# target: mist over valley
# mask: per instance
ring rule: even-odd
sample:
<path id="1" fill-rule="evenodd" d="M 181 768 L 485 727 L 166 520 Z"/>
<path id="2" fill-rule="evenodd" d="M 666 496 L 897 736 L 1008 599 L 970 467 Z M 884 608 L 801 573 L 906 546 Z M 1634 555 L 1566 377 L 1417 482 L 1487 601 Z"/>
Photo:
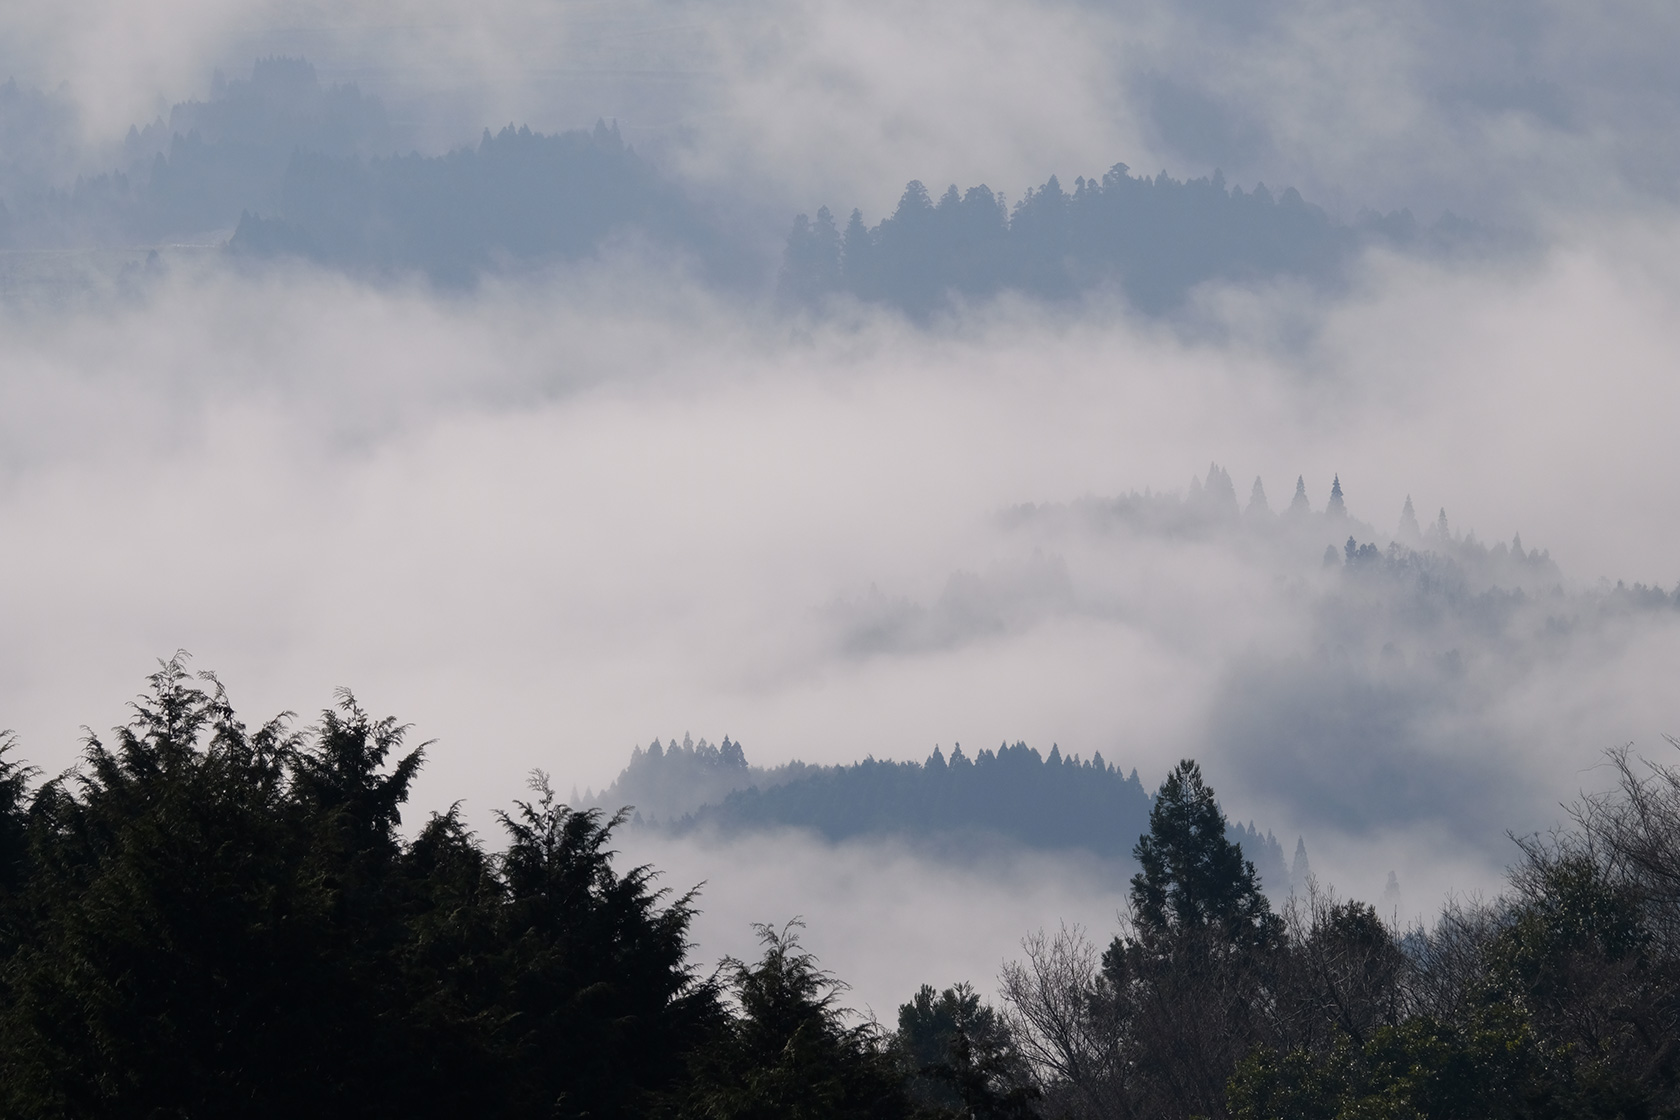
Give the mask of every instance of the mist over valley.
<path id="1" fill-rule="evenodd" d="M 1382 1094 L 1428 1116 L 1497 1114 L 1437 1084 L 1383 1082 L 1401 1053 L 1533 1088 L 1508 1115 L 1668 1114 L 1680 1068 L 1636 1039 L 1675 1030 L 1673 668 L 1680 651 L 1680 523 L 1673 515 L 1680 355 L 1674 17 L 1642 3 L 1468 11 L 1442 4 L 858 3 L 485 5 L 96 3 L 74 18 L 32 2 L 0 15 L 0 690 L 0 1047 L 18 1062 L 5 1108 L 103 1115 L 177 1095 L 213 1112 L 239 1093 L 287 1115 L 374 1100 L 407 1116 L 475 1101 L 492 1114 L 784 1116 L 822 1068 L 830 1116 L 1346 1116 Z M 772 995 L 818 1047 L 790 1067 Z M 240 1053 L 225 1080 L 196 1080 L 193 1054 Z M 1621 1026 L 1578 1034 L 1607 1005 Z"/>

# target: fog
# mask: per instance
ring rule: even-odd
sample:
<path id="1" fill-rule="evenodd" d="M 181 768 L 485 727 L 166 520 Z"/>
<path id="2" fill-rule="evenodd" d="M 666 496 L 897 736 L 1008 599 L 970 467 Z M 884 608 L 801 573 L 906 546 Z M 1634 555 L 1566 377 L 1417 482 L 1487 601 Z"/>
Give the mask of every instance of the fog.
<path id="1" fill-rule="evenodd" d="M 1231 816 L 1306 842 L 1320 877 L 1373 902 L 1394 869 L 1411 919 L 1453 896 L 1497 890 L 1517 834 L 1562 823 L 1560 803 L 1604 784 L 1602 749 L 1680 730 L 1667 678 L 1680 644 L 1680 610 L 1627 607 L 1614 581 L 1676 587 L 1680 526 L 1672 516 L 1680 221 L 1672 210 L 1672 15 L 1645 5 L 1469 14 L 1435 5 L 887 5 L 781 0 L 764 5 L 478 6 L 470 17 L 430 4 L 87 5 L 83 20 L 20 4 L 0 18 L 0 61 L 75 113 L 80 147 L 38 157 L 43 180 L 99 169 L 124 133 L 269 51 L 309 55 L 325 77 L 380 95 L 412 144 L 438 152 L 509 120 L 551 130 L 617 117 L 627 138 L 700 195 L 727 192 L 773 242 L 796 210 L 860 205 L 875 221 L 911 177 L 1019 192 L 1048 174 L 1098 173 L 1114 162 L 1296 186 L 1335 212 L 1406 206 L 1528 231 L 1525 252 L 1422 259 L 1371 249 L 1333 296 L 1282 280 L 1201 287 L 1175 316 L 1146 317 L 1105 291 L 1053 306 L 1007 296 L 919 324 L 851 302 L 811 316 L 707 285 L 684 259 L 628 237 L 585 259 L 442 291 L 416 278 L 358 279 L 292 261 L 233 261 L 211 247 L 8 259 L 0 332 L 0 720 L 49 775 L 76 763 L 83 729 L 114 726 L 154 660 L 182 648 L 222 677 L 248 720 L 293 708 L 305 725 L 341 684 L 431 742 L 415 808 L 464 807 L 481 832 L 538 767 L 560 788 L 604 786 L 655 735 L 733 736 L 756 764 L 923 758 L 937 745 L 1013 742 L 1106 758 L 1154 786 L 1177 758 L 1198 757 Z M 879 842 L 828 850 L 804 839 L 678 842 L 639 832 L 623 843 L 680 889 L 704 879 L 701 953 L 751 952 L 750 921 L 810 920 L 807 942 L 884 1019 L 918 982 L 988 981 L 1022 935 L 1067 920 L 1107 935 L 1123 892 L 1106 868 L 1024 852 L 986 870 Z M 1425 526 L 1444 508 L 1454 535 L 1548 550 L 1560 573 L 1503 600 L 1478 583 L 1449 600 L 1324 564 L 1349 536 L 1387 548 L 1409 496 Z M 1102 513 L 1109 498 L 1189 494 L 1213 462 L 1284 510 L 1300 475 L 1316 517 L 1339 477 L 1352 520 L 1265 537 L 1240 522 L 1191 533 Z"/>
<path id="2" fill-rule="evenodd" d="M 1054 172 L 1068 182 L 1122 160 L 1144 173 L 1205 174 L 1220 166 L 1234 181 L 1292 185 L 1350 218 L 1361 208 L 1411 208 L 1427 220 L 1444 208 L 1496 223 L 1556 222 L 1585 207 L 1599 212 L 1674 196 L 1675 158 L 1667 141 L 1677 80 L 1668 64 L 1679 18 L 1667 7 L 1631 0 L 1599 5 L 1323 4 L 1313 0 L 1179 4 L 1142 0 L 1106 5 L 1046 0 L 1031 5 L 773 0 L 769 3 L 634 2 L 554 5 L 502 0 L 462 7 L 429 0 L 367 0 L 346 6 L 287 0 L 233 6 L 178 0 L 135 5 L 82 0 L 73 19 L 48 2 L 11 3 L 0 20 L 0 61 L 18 81 L 52 90 L 64 83 L 90 143 L 109 142 L 178 101 L 202 95 L 214 68 L 236 75 L 262 54 L 308 56 L 331 81 L 353 81 L 388 100 L 413 143 L 435 151 L 510 121 L 549 131 L 616 117 L 633 140 L 662 149 L 690 175 L 798 208 L 861 206 L 872 219 L 889 207 L 904 181 L 987 183 L 1014 196 Z"/>

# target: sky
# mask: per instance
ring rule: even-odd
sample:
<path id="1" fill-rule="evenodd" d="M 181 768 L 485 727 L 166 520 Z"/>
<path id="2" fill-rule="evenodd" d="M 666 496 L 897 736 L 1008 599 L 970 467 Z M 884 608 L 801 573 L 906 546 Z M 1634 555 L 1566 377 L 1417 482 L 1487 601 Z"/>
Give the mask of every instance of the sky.
<path id="1" fill-rule="evenodd" d="M 1336 294 L 1279 284 L 1204 288 L 1179 320 L 1145 319 L 1110 295 L 1052 308 L 1008 297 L 924 326 L 864 307 L 816 321 L 701 284 L 682 265 L 639 247 L 462 292 L 357 280 L 301 265 L 232 270 L 213 253 L 176 253 L 140 293 L 0 304 L 0 722 L 48 773 L 74 764 L 85 727 L 110 728 L 157 659 L 183 648 L 222 678 L 249 719 L 293 709 L 305 725 L 342 684 L 431 743 L 416 807 L 465 803 L 481 831 L 538 767 L 561 789 L 604 786 L 655 735 L 739 739 L 754 763 L 898 758 L 1017 740 L 1137 767 L 1147 789 L 1181 756 L 1200 757 L 1228 812 L 1308 845 L 1318 872 L 1344 892 L 1374 899 L 1395 869 L 1414 913 L 1497 886 L 1518 834 L 1563 821 L 1562 801 L 1606 783 L 1600 752 L 1628 741 L 1656 755 L 1679 724 L 1667 680 L 1680 637 L 1674 614 L 1602 618 L 1590 597 L 1609 580 L 1675 587 L 1680 248 L 1672 137 L 1678 16 L 1661 4 L 1256 4 L 847 2 L 552 4 L 115 4 L 12 4 L 0 19 L 0 64 L 75 104 L 88 169 L 128 130 L 267 53 L 307 54 L 326 77 L 381 95 L 421 146 L 440 151 L 509 121 L 552 130 L 609 118 L 672 174 L 760 214 L 767 243 L 817 203 L 883 217 L 909 179 L 1023 189 L 1114 165 L 1293 186 L 1345 218 L 1365 207 L 1456 212 L 1519 235 L 1521 252 L 1424 260 L 1371 252 Z M 981 982 L 1033 928 L 1111 922 L 1120 895 L 1072 865 L 1058 878 L 1030 859 L 991 878 L 892 849 L 662 844 L 635 839 L 680 887 L 706 878 L 702 952 L 749 952 L 751 922 L 807 914 L 810 942 L 883 1016 L 914 979 Z M 1317 510 L 1339 476 L 1351 513 L 1385 544 L 1409 495 L 1425 522 L 1444 507 L 1456 531 L 1550 550 L 1574 599 L 1527 606 L 1499 633 L 1363 608 L 1314 559 L 1006 511 L 1144 491 L 1182 492 L 1216 462 L 1245 499 L 1256 475 L 1279 510 L 1301 476 Z M 842 868 L 816 891 L 812 866 Z"/>

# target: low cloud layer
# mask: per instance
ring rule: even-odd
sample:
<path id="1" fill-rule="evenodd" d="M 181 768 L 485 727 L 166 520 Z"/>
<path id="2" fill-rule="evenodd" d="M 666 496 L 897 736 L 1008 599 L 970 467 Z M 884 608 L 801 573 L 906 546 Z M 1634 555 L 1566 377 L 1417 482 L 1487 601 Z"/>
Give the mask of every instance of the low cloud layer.
<path id="1" fill-rule="evenodd" d="M 1124 885 L 1091 861 L 1073 855 L 1012 852 L 969 865 L 933 860 L 894 843 L 822 844 L 798 833 L 780 833 L 733 841 L 668 841 L 646 832 L 626 836 L 621 845 L 625 860 L 649 863 L 663 871 L 658 884 L 678 894 L 700 884 L 694 958 L 708 965 L 727 955 L 751 961 L 759 952 L 752 923 L 780 926 L 797 917 L 805 922 L 802 941 L 836 977 L 850 985 L 841 1004 L 894 1027 L 897 1010 L 924 982 L 942 988 L 965 980 L 990 996 L 1003 962 L 1020 958 L 1022 938 L 1040 929 L 1079 924 L 1107 943 L 1124 903 Z"/>
<path id="2" fill-rule="evenodd" d="M 1191 340 L 1102 304 L 1052 315 L 1021 304 L 931 331 L 870 317 L 796 330 L 631 260 L 463 298 L 365 286 L 309 271 L 244 272 L 190 256 L 79 307 L 10 311 L 4 389 L 4 720 L 49 772 L 74 762 L 79 726 L 110 727 L 154 657 L 185 646 L 254 714 L 324 705 L 340 683 L 437 740 L 420 793 L 428 808 L 462 797 L 481 823 L 540 766 L 562 787 L 606 784 L 636 744 L 681 731 L 742 740 L 754 762 L 924 756 L 936 744 L 1016 741 L 1106 757 L 1152 784 L 1178 756 L 1198 755 L 1233 814 L 1309 842 L 1318 870 L 1354 893 L 1395 867 L 1417 901 L 1492 884 L 1509 855 L 1503 831 L 1547 826 L 1609 744 L 1654 741 L 1677 724 L 1659 682 L 1680 637 L 1671 612 L 1606 613 L 1592 596 L 1599 576 L 1673 587 L 1674 525 L 1661 515 L 1673 462 L 1669 226 L 1605 230 L 1525 271 L 1478 272 L 1373 260 L 1357 296 L 1329 310 L 1306 311 L 1286 292 L 1208 292 L 1204 311 L 1221 329 Z M 1316 511 L 1339 473 L 1352 515 L 1384 546 L 1408 493 L 1425 522 L 1443 505 L 1457 530 L 1549 548 L 1571 597 L 1555 608 L 1539 597 L 1484 626 L 1476 612 L 1430 621 L 1387 592 L 1370 599 L 1321 565 L 1325 540 L 1258 552 L 1234 537 L 1020 517 L 1020 506 L 1183 488 L 1213 457 L 1230 468 L 1242 497 L 1257 474 L 1280 510 L 1302 474 Z M 1281 341 L 1265 326 L 1292 315 L 1311 330 Z"/>

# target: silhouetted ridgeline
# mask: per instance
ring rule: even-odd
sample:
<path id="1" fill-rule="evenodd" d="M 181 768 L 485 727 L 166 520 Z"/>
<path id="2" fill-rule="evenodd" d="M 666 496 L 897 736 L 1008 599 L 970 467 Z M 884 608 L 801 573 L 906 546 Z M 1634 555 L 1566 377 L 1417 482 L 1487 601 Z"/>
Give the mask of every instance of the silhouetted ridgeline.
<path id="1" fill-rule="evenodd" d="M 682 833 L 707 830 L 733 835 L 781 828 L 805 829 L 833 842 L 869 836 L 945 840 L 960 844 L 1005 842 L 1042 850 L 1080 849 L 1131 868 L 1131 850 L 1148 819 L 1150 800 L 1134 769 L 1128 776 L 1098 754 L 1088 760 L 1063 755 L 1055 745 L 1047 757 L 1022 742 L 968 756 L 958 744 L 948 757 L 937 747 L 925 763 L 867 760 L 846 766 L 812 766 L 798 761 L 769 770 L 749 766 L 741 746 L 726 737 L 721 747 L 686 741 L 634 750 L 630 763 L 610 788 L 584 800 L 611 809 L 634 805 L 638 820 Z M 1280 844 L 1270 833 L 1262 835 L 1252 823 L 1234 826 L 1234 834 L 1270 891 L 1287 895 L 1291 881 Z"/>
<path id="2" fill-rule="evenodd" d="M 727 251 L 708 231 L 681 194 L 624 144 L 617 128 L 599 121 L 593 131 L 545 135 L 510 126 L 493 135 L 486 130 L 479 145 L 432 158 L 415 154 L 369 159 L 298 152 L 286 169 L 276 218 L 244 213 L 229 248 L 250 255 L 292 253 L 353 270 L 416 270 L 457 282 L 493 265 L 576 259 L 595 251 L 608 236 L 635 230 L 662 244 L 692 249 L 697 257 L 715 261 Z"/>
<path id="3" fill-rule="evenodd" d="M 785 249 L 780 288 L 784 299 L 809 305 L 840 291 L 922 316 L 946 304 L 952 295 L 978 299 L 1008 290 L 1059 300 L 1105 285 L 1117 286 L 1142 310 L 1163 311 L 1178 303 L 1193 285 L 1213 279 L 1248 280 L 1284 276 L 1331 283 L 1355 250 L 1374 241 L 1408 248 L 1450 244 L 1475 232 L 1473 225 L 1448 215 L 1426 230 L 1406 211 L 1364 214 L 1353 226 L 1339 224 L 1291 187 L 1275 198 L 1262 183 L 1249 192 L 1227 187 L 1222 175 L 1186 181 L 1130 176 L 1126 164 L 1117 164 L 1099 180 L 1080 177 L 1069 194 L 1054 176 L 1009 208 L 1003 196 L 982 185 L 961 193 L 953 184 L 935 204 L 920 181 L 909 183 L 893 215 L 870 229 L 855 209 L 842 232 L 827 208 L 796 218 Z"/>
<path id="4" fill-rule="evenodd" d="M 725 737 L 721 745 L 714 745 L 701 738 L 697 744 L 686 734 L 680 744 L 674 738 L 666 745 L 655 739 L 646 750 L 634 747 L 629 763 L 612 785 L 598 795 L 588 790 L 580 801 L 574 790 L 574 802 L 599 806 L 632 806 L 644 822 L 673 822 L 709 803 L 720 801 L 736 790 L 754 786 L 769 787 L 814 773 L 819 769 L 795 762 L 770 770 L 748 764 L 741 746 Z"/>
<path id="5" fill-rule="evenodd" d="M 257 61 L 248 79 L 215 77 L 208 99 L 183 102 L 128 135 L 119 152 L 96 157 L 120 166 L 90 174 L 72 105 L 65 96 L 0 86 L 0 248 L 130 248 L 183 239 L 203 243 L 232 234 L 232 248 L 248 258 L 290 254 L 367 276 L 414 271 L 455 283 L 487 271 L 586 257 L 614 239 L 634 239 L 693 264 L 710 281 L 757 288 L 769 277 L 763 238 L 782 223 L 745 190 L 711 202 L 638 156 L 611 124 L 548 136 L 509 126 L 444 155 L 422 155 L 380 102 L 352 85 L 324 85 L 306 60 L 273 58 Z M 1422 251 L 1486 239 L 1482 231 L 1449 215 L 1423 229 L 1406 210 L 1341 224 L 1295 192 L 1228 187 L 1221 176 L 1189 180 L 1134 177 L 1118 163 L 1101 180 L 1080 178 L 1068 193 L 1054 176 L 1012 206 L 984 185 L 960 194 L 953 185 L 936 204 L 919 182 L 910 183 L 893 215 L 870 229 L 856 210 L 842 231 L 826 208 L 797 219 L 787 240 L 778 287 L 785 301 L 810 307 L 839 292 L 925 316 L 957 296 L 978 299 L 1011 290 L 1054 301 L 1113 286 L 1146 312 L 1168 311 L 1201 281 L 1288 278 L 1332 284 L 1359 248 L 1375 243 Z M 756 206 L 766 229 L 749 230 L 723 214 Z"/>
<path id="6" fill-rule="evenodd" d="M 1200 540 L 1226 539 L 1234 545 L 1274 550 L 1294 563 L 1317 561 L 1324 567 L 1342 566 L 1352 573 L 1381 573 L 1456 595 L 1478 594 L 1493 588 L 1551 590 L 1563 581 L 1562 573 L 1546 548 L 1525 548 L 1519 532 L 1509 543 L 1486 544 L 1472 531 L 1453 531 L 1444 508 L 1425 527 L 1419 520 L 1408 495 L 1393 531 L 1385 533 L 1350 513 L 1338 475 L 1333 478 L 1324 508 L 1315 510 L 1300 476 L 1288 505 L 1274 512 L 1261 479 L 1256 476 L 1245 503 L 1239 503 L 1235 485 L 1226 468 L 1211 463 L 1205 479 L 1193 476 L 1184 493 L 1135 491 L 1110 497 L 1086 497 L 1070 503 L 1024 503 L 1002 512 L 1005 527 L 1047 529 L 1072 527 L 1104 533 L 1123 532 L 1169 538 Z"/>
<path id="7" fill-rule="evenodd" d="M 11 85 L 0 87 L 0 139 L 17 139 L 16 147 L 0 154 L 0 246 L 25 248 L 122 246 L 232 234 L 231 248 L 246 256 L 296 255 L 355 272 L 416 271 L 457 283 L 487 269 L 586 256 L 612 236 L 633 234 L 697 261 L 715 278 L 724 275 L 742 255 L 696 208 L 678 185 L 657 172 L 624 143 L 615 124 L 547 136 L 511 126 L 442 156 L 400 155 L 411 138 L 390 123 L 383 105 L 351 85 L 324 85 L 305 60 L 272 58 L 257 61 L 249 79 L 215 79 L 209 100 L 182 102 L 146 126 L 130 129 L 117 170 L 61 182 L 69 158 L 60 148 L 74 145 L 74 116 L 61 101 Z"/>
<path id="8" fill-rule="evenodd" d="M 46 96 L 27 97 L 10 86 L 0 97 L 4 134 L 29 141 L 0 155 L 0 181 L 12 216 L 4 244 L 30 248 L 133 244 L 174 237 L 201 236 L 233 227 L 243 210 L 270 211 L 280 204 L 282 180 L 295 152 L 310 152 L 341 159 L 394 150 L 399 139 L 378 99 L 363 96 L 354 85 L 321 85 L 313 67 L 302 60 L 272 58 L 257 61 L 249 79 L 214 78 L 210 100 L 181 102 L 146 126 L 131 128 L 122 149 L 122 167 L 106 173 L 77 176 L 72 185 L 56 182 L 71 160 L 76 122 L 69 108 Z"/>

